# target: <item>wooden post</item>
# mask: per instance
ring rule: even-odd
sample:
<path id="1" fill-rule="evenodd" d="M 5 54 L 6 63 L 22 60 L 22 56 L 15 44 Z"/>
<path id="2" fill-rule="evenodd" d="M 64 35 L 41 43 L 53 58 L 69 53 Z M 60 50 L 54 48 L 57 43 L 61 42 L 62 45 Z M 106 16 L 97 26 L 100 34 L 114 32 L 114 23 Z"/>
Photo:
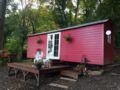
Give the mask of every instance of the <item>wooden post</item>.
<path id="1" fill-rule="evenodd" d="M 12 68 L 10 67 L 8 67 L 8 76 L 10 76 L 10 73 Z"/>
<path id="2" fill-rule="evenodd" d="M 23 71 L 22 70 L 24 81 L 26 81 L 26 77 L 29 72 Z"/>
<path id="3" fill-rule="evenodd" d="M 40 78 L 39 74 L 34 74 L 36 78 L 37 82 L 37 84 L 35 85 L 39 86 L 40 82 Z"/>
<path id="4" fill-rule="evenodd" d="M 14 69 L 15 74 L 15 78 L 17 78 L 17 76 L 18 70 L 16 69 Z"/>

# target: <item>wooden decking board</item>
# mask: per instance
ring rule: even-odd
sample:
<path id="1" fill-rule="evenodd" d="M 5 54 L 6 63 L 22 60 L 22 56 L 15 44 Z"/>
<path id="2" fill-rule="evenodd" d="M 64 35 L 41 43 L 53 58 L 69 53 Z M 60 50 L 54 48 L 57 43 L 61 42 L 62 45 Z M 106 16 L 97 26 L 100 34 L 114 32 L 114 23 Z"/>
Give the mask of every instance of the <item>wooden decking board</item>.
<path id="1" fill-rule="evenodd" d="M 65 89 L 68 89 L 68 86 L 55 83 L 50 83 L 49 86 L 57 87 Z"/>
<path id="2" fill-rule="evenodd" d="M 31 63 L 9 63 L 7 64 L 8 66 L 9 71 L 8 69 L 8 75 L 10 75 L 10 72 L 13 71 L 15 72 L 15 76 L 16 76 L 18 71 L 22 71 L 24 78 L 24 80 L 27 75 L 27 73 L 33 73 L 36 78 L 37 82 L 37 85 L 39 85 L 39 79 L 41 74 L 42 76 L 44 72 L 44 74 L 50 72 L 61 71 L 61 70 L 70 68 L 70 66 L 62 65 L 52 66 L 48 68 L 42 68 L 38 69 L 35 67 L 32 66 L 35 64 Z"/>
<path id="3" fill-rule="evenodd" d="M 65 80 L 76 82 L 77 80 L 65 77 L 60 77 L 60 79 Z"/>

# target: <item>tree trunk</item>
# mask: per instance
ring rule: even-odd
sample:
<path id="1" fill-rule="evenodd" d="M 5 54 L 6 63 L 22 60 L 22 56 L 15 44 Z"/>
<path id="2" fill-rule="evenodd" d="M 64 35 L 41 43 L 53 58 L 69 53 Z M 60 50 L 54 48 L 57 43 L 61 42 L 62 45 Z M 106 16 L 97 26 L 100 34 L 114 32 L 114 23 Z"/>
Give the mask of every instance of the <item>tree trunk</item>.
<path id="1" fill-rule="evenodd" d="M 65 26 L 69 25 L 66 23 L 67 19 L 66 15 L 64 9 L 65 11 L 66 5 L 67 0 L 56 0 L 56 4 L 62 17 L 62 20 Z"/>
<path id="2" fill-rule="evenodd" d="M 4 29 L 3 31 L 4 23 L 5 13 L 7 0 L 0 0 L 0 50 L 3 49 L 4 45 Z"/>
<path id="3" fill-rule="evenodd" d="M 77 19 L 79 9 L 80 1 L 81 0 L 77 0 L 77 6 L 75 10 L 75 19 L 74 17 L 75 24 Z"/>
<path id="4" fill-rule="evenodd" d="M 100 0 L 98 0 L 101 5 L 102 1 Z"/>
<path id="5" fill-rule="evenodd" d="M 35 34 L 36 33 L 36 29 L 34 24 L 31 18 L 29 19 L 31 20 L 29 20 L 31 24 L 32 28 L 32 34 Z"/>

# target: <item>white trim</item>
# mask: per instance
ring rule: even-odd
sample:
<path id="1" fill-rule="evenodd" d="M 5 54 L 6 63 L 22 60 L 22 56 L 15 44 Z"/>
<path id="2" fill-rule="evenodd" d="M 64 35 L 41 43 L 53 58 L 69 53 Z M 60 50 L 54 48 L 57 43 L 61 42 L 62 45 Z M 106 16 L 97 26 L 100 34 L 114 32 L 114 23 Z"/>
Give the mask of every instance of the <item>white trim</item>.
<path id="1" fill-rule="evenodd" d="M 47 35 L 47 42 L 46 53 L 46 59 L 48 56 L 48 33 Z"/>
<path id="2" fill-rule="evenodd" d="M 61 32 L 59 32 L 59 50 L 58 48 L 59 52 L 58 50 L 58 56 L 60 60 L 60 55 L 61 43 Z"/>
<path id="3" fill-rule="evenodd" d="M 60 59 L 60 47 L 61 43 L 60 45 L 61 41 L 61 32 L 56 32 L 58 33 L 53 33 L 47 34 L 47 47 L 46 51 L 47 49 L 46 54 L 46 58 L 55 59 Z M 53 57 L 55 56 L 49 57 L 47 56 L 49 56 L 48 53 L 48 44 L 49 36 L 52 35 L 53 35 L 53 40 L 52 44 L 53 42 L 52 55 L 54 54 L 54 48 L 55 36 L 57 34 L 59 34 L 59 42 L 58 53 L 58 57 Z"/>

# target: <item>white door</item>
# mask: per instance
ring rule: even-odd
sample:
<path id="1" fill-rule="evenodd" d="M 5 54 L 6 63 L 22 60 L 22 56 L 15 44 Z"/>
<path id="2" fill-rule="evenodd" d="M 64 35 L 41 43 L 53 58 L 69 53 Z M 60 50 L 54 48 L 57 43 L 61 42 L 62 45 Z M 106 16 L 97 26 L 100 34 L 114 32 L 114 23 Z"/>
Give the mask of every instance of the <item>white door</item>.
<path id="1" fill-rule="evenodd" d="M 47 58 L 54 59 L 59 59 L 60 57 L 60 33 L 61 32 L 57 33 L 48 34 L 47 43 Z"/>

